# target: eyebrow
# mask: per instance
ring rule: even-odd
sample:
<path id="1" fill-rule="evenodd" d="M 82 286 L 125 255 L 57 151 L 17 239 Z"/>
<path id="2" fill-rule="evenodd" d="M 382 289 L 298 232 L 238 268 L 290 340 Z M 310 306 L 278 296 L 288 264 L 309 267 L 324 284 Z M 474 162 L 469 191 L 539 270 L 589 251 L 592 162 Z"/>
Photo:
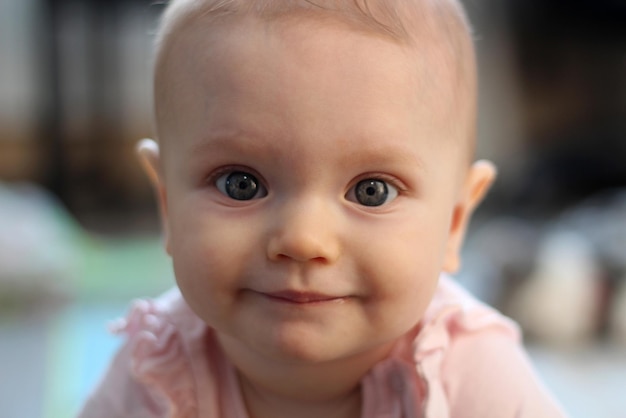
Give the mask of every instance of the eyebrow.
<path id="1" fill-rule="evenodd" d="M 423 170 L 426 168 L 421 157 L 408 147 L 386 144 L 382 139 L 376 146 L 364 148 L 357 153 L 348 157 L 352 160 L 362 163 L 396 164 L 399 163 L 406 165 L 416 166 Z"/>
<path id="2" fill-rule="evenodd" d="M 284 148 L 280 142 L 249 132 L 242 132 L 235 133 L 217 133 L 208 135 L 190 147 L 192 155 L 199 155 L 211 150 L 219 149 L 228 152 L 244 152 L 249 155 L 276 155 L 285 154 Z M 423 160 L 414 150 L 404 146 L 391 145 L 381 139 L 374 142 L 375 146 L 364 147 L 357 152 L 346 153 L 341 159 L 360 164 L 399 164 L 417 166 L 421 170 L 427 170 Z M 339 145 L 330 151 L 336 154 L 343 148 Z"/>
<path id="3" fill-rule="evenodd" d="M 205 152 L 208 150 L 215 149 L 240 152 L 245 151 L 253 153 L 258 153 L 268 148 L 268 145 L 271 145 L 270 151 L 277 151 L 279 146 L 273 146 L 275 142 L 249 132 L 240 132 L 236 133 L 213 133 L 208 135 L 191 145 L 190 150 L 193 155 Z"/>

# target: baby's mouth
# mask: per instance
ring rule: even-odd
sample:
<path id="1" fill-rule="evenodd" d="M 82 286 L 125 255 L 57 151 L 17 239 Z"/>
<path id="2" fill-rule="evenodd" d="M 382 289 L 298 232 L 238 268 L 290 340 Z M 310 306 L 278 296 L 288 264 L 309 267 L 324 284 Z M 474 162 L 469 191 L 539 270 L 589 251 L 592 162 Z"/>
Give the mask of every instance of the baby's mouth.
<path id="1" fill-rule="evenodd" d="M 276 292 L 263 293 L 263 295 L 278 302 L 294 304 L 314 304 L 326 302 L 340 301 L 346 298 L 342 296 L 336 296 L 313 292 L 306 292 L 290 290 L 285 290 Z"/>

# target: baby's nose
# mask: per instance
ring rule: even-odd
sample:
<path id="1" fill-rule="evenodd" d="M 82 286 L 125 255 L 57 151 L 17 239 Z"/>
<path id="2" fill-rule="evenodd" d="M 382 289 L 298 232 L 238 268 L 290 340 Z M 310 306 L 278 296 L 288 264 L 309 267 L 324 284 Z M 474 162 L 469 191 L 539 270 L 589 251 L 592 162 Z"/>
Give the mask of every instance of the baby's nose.
<path id="1" fill-rule="evenodd" d="M 340 240 L 337 231 L 337 217 L 332 206 L 319 198 L 308 198 L 288 202 L 276 211 L 268 243 L 267 252 L 268 258 L 273 261 L 290 260 L 301 262 L 308 262 L 312 261 L 326 264 L 330 264 L 337 260 L 341 252 Z"/>

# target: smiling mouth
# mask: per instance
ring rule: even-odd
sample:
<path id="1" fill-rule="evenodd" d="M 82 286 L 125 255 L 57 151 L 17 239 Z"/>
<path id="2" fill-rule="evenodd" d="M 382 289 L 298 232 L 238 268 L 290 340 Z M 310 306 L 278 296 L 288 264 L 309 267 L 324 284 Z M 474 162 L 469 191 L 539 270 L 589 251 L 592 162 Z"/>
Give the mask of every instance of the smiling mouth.
<path id="1" fill-rule="evenodd" d="M 322 294 L 309 292 L 287 291 L 279 291 L 281 292 L 263 293 L 261 294 L 274 301 L 284 303 L 299 305 L 304 305 L 319 304 L 327 302 L 332 302 L 343 301 L 346 297 L 341 297 Z"/>

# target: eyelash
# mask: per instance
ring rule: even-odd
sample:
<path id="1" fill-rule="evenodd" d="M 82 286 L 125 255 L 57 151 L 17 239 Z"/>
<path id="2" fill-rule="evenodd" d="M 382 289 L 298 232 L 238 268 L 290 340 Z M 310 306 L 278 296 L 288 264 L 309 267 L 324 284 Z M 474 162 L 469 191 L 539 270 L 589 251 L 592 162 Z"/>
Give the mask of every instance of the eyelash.
<path id="1" fill-rule="evenodd" d="M 396 188 L 399 194 L 404 193 L 407 189 L 405 185 L 395 177 L 386 174 L 378 173 L 366 173 L 368 174 L 361 175 L 354 179 L 350 184 L 349 190 L 356 186 L 360 182 L 366 180 L 376 180 L 384 182 Z"/>
<path id="2" fill-rule="evenodd" d="M 251 174 L 257 178 L 265 187 L 267 184 L 263 177 L 258 172 L 251 168 L 243 166 L 238 166 L 229 166 L 221 167 L 217 169 L 210 174 L 205 178 L 204 183 L 211 186 L 215 186 L 215 182 L 222 176 L 228 174 L 240 171 L 241 172 L 245 172 Z"/>

